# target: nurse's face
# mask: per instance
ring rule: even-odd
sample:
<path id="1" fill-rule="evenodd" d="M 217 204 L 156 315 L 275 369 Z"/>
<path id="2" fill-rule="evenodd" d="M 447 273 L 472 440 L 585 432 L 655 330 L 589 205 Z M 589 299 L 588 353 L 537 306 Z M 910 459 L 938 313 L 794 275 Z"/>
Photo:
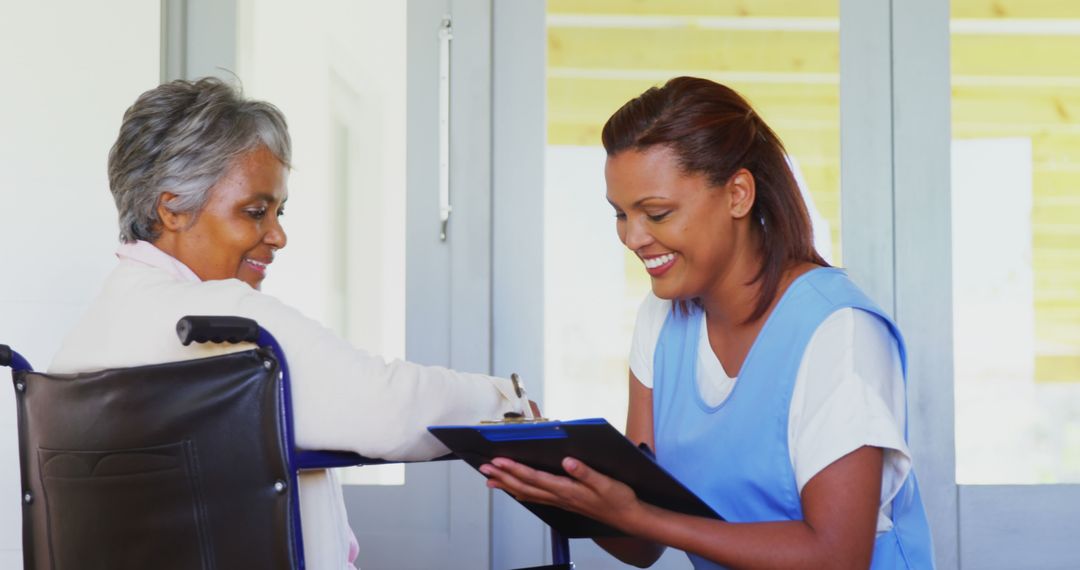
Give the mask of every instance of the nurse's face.
<path id="1" fill-rule="evenodd" d="M 159 207 L 166 230 L 160 239 L 170 242 L 163 249 L 185 264 L 202 280 L 238 279 L 259 290 L 276 252 L 285 247 L 287 240 L 280 218 L 284 213 L 284 204 L 287 199 L 287 168 L 265 147 L 261 147 L 237 158 L 221 179 L 211 188 L 208 201 L 192 222 L 189 215 L 171 215 L 178 219 L 173 220 Z"/>
<path id="2" fill-rule="evenodd" d="M 622 243 L 637 255 L 651 278 L 653 292 L 660 298 L 687 300 L 705 296 L 723 281 L 743 247 L 736 237 L 736 224 L 750 209 L 741 186 L 751 177 L 748 171 L 740 170 L 724 186 L 712 186 L 705 175 L 700 173 L 686 174 L 680 169 L 676 155 L 667 146 L 652 146 L 643 151 L 627 150 L 608 158 L 606 165 L 607 199 L 615 209 L 617 232 Z M 749 196 L 750 205 L 753 199 L 752 189 Z"/>

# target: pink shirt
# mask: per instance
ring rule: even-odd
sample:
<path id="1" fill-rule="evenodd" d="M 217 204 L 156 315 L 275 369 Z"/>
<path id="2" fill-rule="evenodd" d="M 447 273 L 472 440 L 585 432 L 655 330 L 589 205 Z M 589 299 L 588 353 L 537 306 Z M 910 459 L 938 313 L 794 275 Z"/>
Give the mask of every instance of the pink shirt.
<path id="1" fill-rule="evenodd" d="M 201 280 L 190 268 L 180 261 L 148 242 L 140 240 L 133 243 L 124 243 L 119 246 L 115 253 L 118 258 L 131 260 L 166 271 L 176 279 L 180 281 L 193 281 L 197 282 Z M 346 570 L 356 570 L 354 563 L 358 555 L 359 549 L 358 542 L 350 527 L 348 536 L 349 544 L 348 565 Z"/>

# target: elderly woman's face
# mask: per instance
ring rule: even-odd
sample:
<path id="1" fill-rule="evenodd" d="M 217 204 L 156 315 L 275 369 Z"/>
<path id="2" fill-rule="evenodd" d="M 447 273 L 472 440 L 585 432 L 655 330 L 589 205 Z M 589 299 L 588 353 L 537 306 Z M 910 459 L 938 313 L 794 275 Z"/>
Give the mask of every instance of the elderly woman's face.
<path id="1" fill-rule="evenodd" d="M 221 179 L 211 188 L 209 199 L 192 224 L 182 219 L 170 229 L 170 220 L 163 219 L 164 231 L 161 238 L 169 246 L 163 248 L 186 265 L 203 280 L 240 279 L 258 290 L 276 251 L 286 246 L 286 235 L 280 222 L 287 195 L 287 169 L 267 148 L 261 147 L 238 158 Z"/>

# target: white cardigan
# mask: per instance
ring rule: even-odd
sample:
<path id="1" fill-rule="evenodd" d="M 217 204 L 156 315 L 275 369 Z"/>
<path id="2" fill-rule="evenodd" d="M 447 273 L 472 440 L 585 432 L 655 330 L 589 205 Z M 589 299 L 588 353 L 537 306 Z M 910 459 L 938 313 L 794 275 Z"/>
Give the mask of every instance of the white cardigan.
<path id="1" fill-rule="evenodd" d="M 388 362 L 353 346 L 298 311 L 236 279 L 202 282 L 183 279 L 186 272 L 176 270 L 177 261 L 142 241 L 137 247 L 151 256 L 123 256 L 125 245 L 118 254 L 121 259 L 88 311 L 65 340 L 49 372 L 70 373 L 191 359 L 251 348 L 243 345 L 180 345 L 175 334 L 175 322 L 184 315 L 231 315 L 253 318 L 277 338 L 289 360 L 297 445 L 303 448 L 353 451 L 369 457 L 397 460 L 424 460 L 448 451 L 425 430 L 427 425 L 465 423 L 501 417 L 505 411 L 524 411 L 509 380 L 398 361 Z M 349 549 L 351 538 L 339 484 L 331 471 L 304 472 L 299 480 L 306 566 L 317 570 L 350 568 Z"/>

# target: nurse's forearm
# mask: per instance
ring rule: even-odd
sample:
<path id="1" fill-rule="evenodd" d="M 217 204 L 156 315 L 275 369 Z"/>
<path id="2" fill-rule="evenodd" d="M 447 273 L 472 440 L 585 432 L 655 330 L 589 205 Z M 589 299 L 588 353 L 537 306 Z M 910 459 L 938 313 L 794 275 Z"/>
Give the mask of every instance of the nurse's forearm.
<path id="1" fill-rule="evenodd" d="M 810 569 L 835 568 L 867 568 L 871 562 L 839 544 L 832 544 L 803 521 L 790 521 L 759 523 L 730 523 L 676 513 L 645 504 L 646 515 L 637 523 L 631 523 L 626 530 L 643 539 L 669 545 L 674 548 L 699 555 L 731 568 Z"/>
<path id="2" fill-rule="evenodd" d="M 672 512 L 637 500 L 615 521 L 607 521 L 630 535 L 690 552 L 732 568 L 763 568 L 786 569 L 809 568 L 868 568 L 873 555 L 880 496 L 883 454 L 880 448 L 864 446 L 835 461 L 812 478 L 803 489 L 801 496 L 802 520 L 794 521 L 747 523 L 730 523 Z"/>
<path id="3" fill-rule="evenodd" d="M 666 548 L 662 545 L 632 537 L 617 537 L 613 538 L 598 538 L 593 540 L 610 554 L 625 563 L 644 568 L 652 565 L 663 553 Z"/>

